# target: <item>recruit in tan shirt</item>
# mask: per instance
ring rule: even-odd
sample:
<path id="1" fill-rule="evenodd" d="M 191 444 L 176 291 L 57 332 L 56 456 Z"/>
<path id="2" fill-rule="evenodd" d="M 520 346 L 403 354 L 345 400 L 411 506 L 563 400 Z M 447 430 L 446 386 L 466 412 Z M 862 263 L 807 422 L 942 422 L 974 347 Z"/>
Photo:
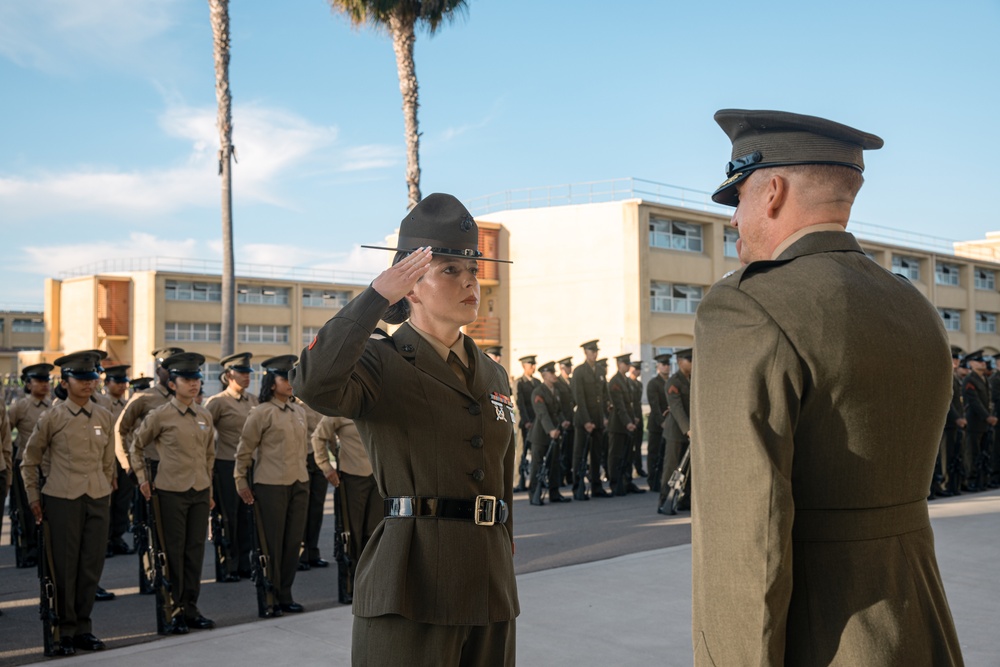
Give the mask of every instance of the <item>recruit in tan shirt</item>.
<path id="1" fill-rule="evenodd" d="M 45 495 L 72 500 L 84 495 L 97 499 L 108 496 L 112 490 L 112 477 L 114 473 L 114 445 L 111 414 L 107 410 L 92 402 L 82 407 L 71 401 L 66 401 L 46 411 L 40 418 L 26 446 L 21 467 L 28 503 L 40 501 L 39 465 L 46 461 L 46 481 L 41 490 Z"/>
<path id="2" fill-rule="evenodd" d="M 115 452 L 121 466 L 127 471 L 131 469 L 129 454 L 131 450 L 133 436 L 144 418 L 153 410 L 165 404 L 171 399 L 171 395 L 166 387 L 159 384 L 151 388 L 135 394 L 131 397 L 120 415 L 115 425 Z M 155 443 L 146 448 L 145 456 L 153 461 L 159 459 Z"/>
<path id="3" fill-rule="evenodd" d="M 221 392 L 212 396 L 205 402 L 204 406 L 212 416 L 216 434 L 216 458 L 220 460 L 231 461 L 235 460 L 236 452 L 243 429 L 251 409 L 258 404 L 257 398 L 246 392 L 239 393 L 228 387 Z"/>
<path id="4" fill-rule="evenodd" d="M 9 409 L 9 420 L 11 429 L 17 429 L 17 436 L 13 442 L 17 449 L 16 460 L 21 461 L 27 441 L 30 437 L 41 414 L 51 407 L 51 403 L 47 398 L 40 401 L 31 396 L 25 396 L 12 403 Z"/>
<path id="5" fill-rule="evenodd" d="M 301 405 L 273 399 L 254 408 L 250 413 L 243 430 L 237 450 L 234 476 L 238 490 L 248 489 L 247 469 L 254 460 L 254 484 L 283 485 L 308 481 L 306 462 L 308 443 L 306 415 Z"/>
<path id="6" fill-rule="evenodd" d="M 153 484 L 156 488 L 167 491 L 182 492 L 193 489 L 199 491 L 210 488 L 215 456 L 215 439 L 211 416 L 203 407 L 193 403 L 186 407 L 175 398 L 171 398 L 169 402 L 147 414 L 134 437 L 130 454 L 131 463 L 140 484 L 148 481 L 145 468 L 145 457 L 151 445 L 155 444 L 159 457 L 159 463 Z"/>
<path id="7" fill-rule="evenodd" d="M 338 457 L 338 472 L 367 477 L 373 474 L 373 469 L 364 447 L 360 434 L 353 420 L 342 417 L 324 416 L 313 433 L 311 442 L 316 464 L 326 475 L 334 469 L 330 461 L 329 451 L 339 443 L 340 449 Z"/>

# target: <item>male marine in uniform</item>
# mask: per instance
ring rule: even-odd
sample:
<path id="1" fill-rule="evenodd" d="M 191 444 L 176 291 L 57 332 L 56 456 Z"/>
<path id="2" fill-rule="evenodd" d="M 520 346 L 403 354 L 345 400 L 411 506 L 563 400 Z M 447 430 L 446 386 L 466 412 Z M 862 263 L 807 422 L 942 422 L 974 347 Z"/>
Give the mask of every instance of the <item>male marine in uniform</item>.
<path id="1" fill-rule="evenodd" d="M 575 438 L 573 452 L 574 500 L 587 500 L 585 474 L 589 474 L 591 493 L 597 497 L 605 497 L 609 495 L 603 488 L 600 475 L 600 442 L 607 424 L 604 414 L 606 398 L 605 387 L 596 364 L 599 348 L 597 339 L 581 344 L 585 357 L 585 363 L 575 368 L 571 381 L 571 386 L 576 406 L 574 421 Z M 589 473 L 586 460 L 589 455 Z"/>
<path id="2" fill-rule="evenodd" d="M 561 476 L 560 444 L 562 431 L 570 423 L 565 416 L 556 386 L 555 362 L 547 362 L 539 368 L 543 381 L 532 391 L 531 400 L 536 417 L 529 437 L 532 444 L 530 479 L 531 496 L 530 505 L 540 505 L 544 502 L 540 494 L 535 502 L 535 484 L 544 481 L 538 479 L 543 460 L 549 460 L 549 472 L 548 479 L 550 502 L 566 502 L 570 499 L 562 497 L 559 490 L 559 480 Z M 556 441 L 550 452 L 549 446 L 552 441 Z"/>
<path id="3" fill-rule="evenodd" d="M 527 487 L 527 481 L 525 477 L 526 467 L 526 458 L 531 446 L 530 439 L 530 432 L 535 419 L 534 411 L 531 401 L 531 392 L 541 383 L 538 379 L 533 377 L 536 369 L 536 355 L 527 355 L 519 359 L 523 370 L 523 375 L 517 379 L 515 388 L 516 394 L 516 405 L 519 417 L 518 425 L 522 438 L 522 446 L 519 467 L 519 483 L 515 491 L 524 491 Z"/>
<path id="4" fill-rule="evenodd" d="M 668 413 L 664 427 L 666 442 L 663 469 L 660 482 L 658 508 L 662 507 L 669 493 L 668 481 L 690 445 L 691 423 L 691 379 L 693 367 L 692 358 L 693 351 L 690 347 L 674 352 L 678 370 L 665 382 L 665 390 Z M 678 509 L 687 509 L 690 502 L 690 492 L 681 503 Z M 686 483 L 690 490 L 693 474 L 688 476 Z"/>
<path id="5" fill-rule="evenodd" d="M 569 424 L 564 430 L 560 447 L 561 466 L 563 479 L 560 483 L 572 485 L 573 463 L 573 450 L 575 438 L 573 423 L 575 408 L 571 383 L 572 370 L 573 366 L 571 356 L 557 361 L 559 373 L 556 379 L 555 388 L 558 393 L 564 416 L 568 419 Z"/>
<path id="6" fill-rule="evenodd" d="M 647 383 L 646 390 L 649 407 L 647 458 L 649 491 L 659 492 L 661 485 L 661 478 L 663 470 L 665 448 L 664 431 L 664 425 L 668 411 L 666 392 L 666 381 L 670 376 L 670 368 L 671 354 L 661 354 L 654 357 L 656 365 L 656 375 Z"/>
<path id="7" fill-rule="evenodd" d="M 981 349 L 968 354 L 965 359 L 971 371 L 964 380 L 963 393 L 967 422 L 965 473 L 966 485 L 965 490 L 972 492 L 983 490 L 988 482 L 988 463 L 991 429 L 998 421 L 992 410 L 992 399 L 989 383 L 985 377 L 986 365 Z"/>
<path id="8" fill-rule="evenodd" d="M 610 442 L 608 461 L 608 479 L 615 496 L 624 496 L 627 492 L 627 486 L 631 480 L 629 468 L 633 434 L 636 430 L 635 417 L 633 410 L 632 382 L 626 375 L 630 366 L 630 352 L 616 357 L 617 371 L 607 385 L 612 407 L 607 429 Z"/>
<path id="9" fill-rule="evenodd" d="M 950 396 L 948 342 L 939 314 L 916 288 L 868 259 L 846 227 L 862 178 L 862 150 L 882 147 L 880 138 L 822 118 L 781 112 L 733 110 L 718 111 L 715 118 L 733 143 L 727 179 L 713 195 L 715 202 L 736 207 L 731 223 L 741 234 L 736 247 L 744 267 L 714 284 L 699 306 L 695 325 L 696 357 L 692 387 L 692 474 L 699 483 L 693 498 L 692 546 L 694 659 L 696 665 L 961 665 L 962 656 L 937 566 L 926 498 Z M 886 377 L 892 377 L 893 400 L 886 401 Z"/>
<path id="10" fill-rule="evenodd" d="M 631 462 L 637 476 L 646 477 L 648 472 L 643 469 L 642 462 L 643 422 L 642 403 L 643 388 L 641 378 L 642 361 L 634 360 L 630 362 L 630 367 L 627 376 L 632 382 L 633 413 L 635 416 L 636 430 L 633 434 Z"/>

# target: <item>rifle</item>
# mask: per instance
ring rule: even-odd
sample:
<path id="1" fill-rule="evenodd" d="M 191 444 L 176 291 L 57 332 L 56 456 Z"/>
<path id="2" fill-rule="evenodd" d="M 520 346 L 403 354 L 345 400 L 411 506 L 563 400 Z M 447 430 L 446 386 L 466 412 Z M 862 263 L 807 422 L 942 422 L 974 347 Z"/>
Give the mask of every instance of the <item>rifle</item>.
<path id="1" fill-rule="evenodd" d="M 531 500 L 536 504 L 544 504 L 542 497 L 544 489 L 549 487 L 549 461 L 555 447 L 559 440 L 558 436 L 557 438 L 550 439 L 548 448 L 540 463 L 537 477 L 534 484 L 531 488 Z"/>
<path id="2" fill-rule="evenodd" d="M 12 501 L 9 512 L 11 524 L 11 542 L 15 547 L 15 563 L 17 568 L 26 568 L 36 565 L 30 555 L 30 546 L 27 540 L 29 526 L 28 522 L 32 515 L 30 511 L 25 505 L 26 497 L 22 478 L 18 462 L 15 460 L 12 472 L 11 487 Z"/>
<path id="3" fill-rule="evenodd" d="M 282 612 L 278 606 L 275 588 L 273 584 L 272 562 L 268 549 L 259 507 L 259 499 L 255 497 L 254 502 L 251 507 L 253 543 L 253 549 L 251 556 L 252 579 L 255 584 L 257 592 L 258 614 L 260 618 L 267 618 L 281 616 Z M 252 481 L 248 473 L 248 484 L 253 488 Z"/>
<path id="4" fill-rule="evenodd" d="M 60 621 L 58 610 L 57 586 L 54 577 L 54 567 L 49 526 L 48 521 L 44 520 L 36 526 L 39 555 L 37 566 L 40 586 L 40 596 L 39 613 L 43 626 L 43 643 L 45 656 L 52 656 L 63 655 L 60 651 L 60 644 L 61 638 L 59 625 Z"/>
<path id="5" fill-rule="evenodd" d="M 165 541 L 162 531 L 161 515 L 158 495 L 151 482 L 151 495 L 146 506 L 146 522 L 147 560 L 152 570 L 145 575 L 151 580 L 155 595 L 157 632 L 162 635 L 170 634 L 174 618 L 180 611 L 174 603 L 167 559 L 163 546 Z M 147 473 L 150 466 L 147 461 Z"/>
<path id="6" fill-rule="evenodd" d="M 518 470 L 519 474 L 519 479 L 518 490 L 526 490 L 530 477 L 530 464 L 528 460 L 528 456 L 530 451 L 530 444 L 527 436 L 528 430 L 521 428 L 522 438 L 522 451 Z"/>
<path id="7" fill-rule="evenodd" d="M 148 525 L 149 505 L 140 491 L 140 486 L 135 479 L 132 529 L 136 553 L 139 563 L 139 593 L 145 595 L 155 594 L 155 573 L 152 544 Z M 146 458 L 146 478 L 151 481 L 155 478 L 158 462 Z"/>
<path id="8" fill-rule="evenodd" d="M 580 461 L 575 472 L 576 478 L 574 482 L 574 495 L 578 498 L 588 498 L 588 490 L 586 478 L 588 467 L 588 458 L 593 439 L 592 432 L 588 432 L 586 436 L 585 443 Z"/>
<path id="9" fill-rule="evenodd" d="M 974 479 L 980 491 L 987 490 L 991 481 L 992 473 L 990 468 L 991 460 L 991 452 L 994 440 L 994 431 L 991 427 L 987 432 L 985 436 L 980 443 L 980 449 L 974 469 Z"/>
<path id="10" fill-rule="evenodd" d="M 672 515 L 677 514 L 677 510 L 682 500 L 687 494 L 686 487 L 686 483 L 688 476 L 688 468 L 691 448 L 689 444 L 678 466 L 673 472 L 667 484 L 670 489 L 666 499 L 659 509 L 660 513 Z"/>
<path id="11" fill-rule="evenodd" d="M 229 534 L 228 518 L 221 505 L 223 498 L 221 484 L 214 474 L 213 476 L 213 489 L 216 502 L 211 511 L 210 522 L 215 558 L 215 572 L 216 582 L 224 582 L 229 573 L 229 553 L 231 545 Z"/>
<path id="12" fill-rule="evenodd" d="M 963 429 L 956 427 L 954 436 L 951 446 L 950 455 L 948 463 L 949 481 L 949 490 L 956 494 L 961 493 L 961 488 L 965 481 L 964 450 L 965 433 Z"/>

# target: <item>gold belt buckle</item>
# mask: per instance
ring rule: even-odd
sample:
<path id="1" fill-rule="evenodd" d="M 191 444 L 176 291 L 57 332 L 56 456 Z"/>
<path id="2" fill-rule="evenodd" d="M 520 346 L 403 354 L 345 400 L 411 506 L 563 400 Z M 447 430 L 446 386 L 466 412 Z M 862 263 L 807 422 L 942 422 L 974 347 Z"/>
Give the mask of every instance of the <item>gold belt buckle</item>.
<path id="1" fill-rule="evenodd" d="M 475 511 L 474 520 L 476 525 L 491 526 L 495 524 L 495 511 L 497 499 L 495 496 L 483 495 L 478 495 L 475 500 Z M 485 513 L 488 518 L 482 518 Z"/>

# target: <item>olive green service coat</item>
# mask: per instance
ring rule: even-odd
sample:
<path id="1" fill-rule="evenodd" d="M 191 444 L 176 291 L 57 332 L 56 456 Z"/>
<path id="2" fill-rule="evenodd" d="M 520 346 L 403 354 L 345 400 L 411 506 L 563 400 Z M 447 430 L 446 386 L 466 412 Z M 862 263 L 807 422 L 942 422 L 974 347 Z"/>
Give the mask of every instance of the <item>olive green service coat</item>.
<path id="1" fill-rule="evenodd" d="M 353 418 L 362 436 L 382 497 L 423 496 L 473 500 L 477 495 L 493 495 L 511 504 L 515 441 L 513 406 L 506 371 L 480 351 L 467 336 L 464 344 L 475 371 L 468 389 L 432 346 L 405 322 L 391 337 L 373 334 L 389 303 L 370 286 L 326 324 L 289 374 L 297 396 L 322 413 Z M 519 612 L 512 556 L 512 516 L 503 524 L 485 527 L 465 520 L 397 517 L 382 520 L 364 551 L 358 566 L 352 612 L 364 618 L 396 613 L 414 621 L 437 624 L 483 625 L 513 619 Z"/>
<path id="2" fill-rule="evenodd" d="M 693 640 L 696 665 L 961 665 L 959 645 L 939 573 L 925 499 L 951 394 L 950 348 L 936 309 L 913 287 L 866 257 L 852 235 L 842 232 L 813 232 L 796 241 L 774 261 L 755 262 L 716 283 L 697 310 L 692 391 L 692 475 L 699 489 L 693 495 Z"/>

